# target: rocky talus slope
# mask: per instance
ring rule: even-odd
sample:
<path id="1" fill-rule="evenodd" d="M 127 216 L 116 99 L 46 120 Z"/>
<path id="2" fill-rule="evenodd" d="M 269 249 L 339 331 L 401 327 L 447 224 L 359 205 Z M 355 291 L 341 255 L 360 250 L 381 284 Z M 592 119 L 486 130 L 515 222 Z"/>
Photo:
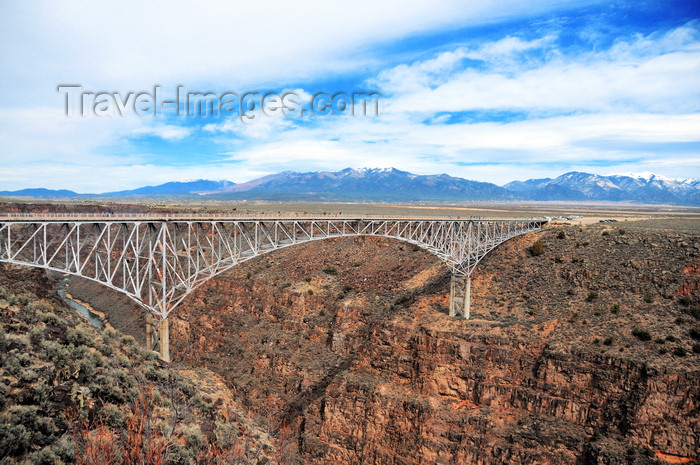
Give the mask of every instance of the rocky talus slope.
<path id="1" fill-rule="evenodd" d="M 264 423 L 293 430 L 298 464 L 611 464 L 690 463 L 700 455 L 700 291 L 700 238 L 697 233 L 620 223 L 611 225 L 557 227 L 509 241 L 491 253 L 477 268 L 473 281 L 473 315 L 469 322 L 448 317 L 449 272 L 436 258 L 413 246 L 379 238 L 350 238 L 305 244 L 257 258 L 205 283 L 172 316 L 172 352 L 176 361 L 218 372 L 234 391 L 238 400 Z M 127 302 L 113 308 L 113 313 L 129 312 Z M 535 241 L 542 243 L 542 254 L 532 253 Z"/>

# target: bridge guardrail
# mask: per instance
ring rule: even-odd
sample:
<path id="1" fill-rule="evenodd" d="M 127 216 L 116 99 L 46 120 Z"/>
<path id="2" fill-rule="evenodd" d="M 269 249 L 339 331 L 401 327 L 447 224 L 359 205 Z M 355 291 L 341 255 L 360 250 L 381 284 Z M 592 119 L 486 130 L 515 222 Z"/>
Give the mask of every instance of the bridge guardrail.
<path id="1" fill-rule="evenodd" d="M 490 218 L 474 216 L 449 216 L 443 217 L 376 215 L 367 214 L 357 215 L 341 215 L 329 214 L 325 215 L 293 214 L 286 215 L 276 214 L 219 214 L 161 213 L 59 213 L 55 212 L 43 213 L 28 213 L 20 212 L 0 213 L 0 221 L 25 220 L 114 220 L 150 220 L 159 221 L 182 220 L 211 221 L 222 220 L 292 220 L 296 219 L 313 220 L 404 220 L 431 221 L 541 221 L 547 221 L 544 217 L 512 218 Z"/>

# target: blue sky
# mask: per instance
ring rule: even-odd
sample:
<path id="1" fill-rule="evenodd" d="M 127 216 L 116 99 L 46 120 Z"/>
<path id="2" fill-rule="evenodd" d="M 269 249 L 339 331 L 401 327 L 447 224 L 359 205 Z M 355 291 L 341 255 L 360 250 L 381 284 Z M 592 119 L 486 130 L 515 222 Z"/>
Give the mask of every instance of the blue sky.
<path id="1" fill-rule="evenodd" d="M 126 2 L 117 7 L 86 2 L 4 2 L 0 22 L 0 161 L 0 190 L 33 187 L 66 188 L 81 192 L 101 192 L 196 178 L 243 181 L 281 170 L 337 170 L 347 167 L 393 167 L 421 174 L 441 173 L 495 183 L 558 175 L 574 169 L 602 174 L 652 171 L 675 178 L 700 177 L 700 4 L 687 1 L 479 1 L 319 3 L 311 0 L 294 2 Z M 268 117 L 258 112 L 252 125 L 234 117 L 183 117 L 164 111 L 162 116 L 65 116 L 65 96 L 56 89 L 58 85 L 80 84 L 85 91 L 116 93 L 151 92 L 159 84 L 167 100 L 175 96 L 178 84 L 196 92 L 295 92 L 305 104 L 319 91 L 331 94 L 371 91 L 383 94 L 383 113 L 377 117 L 327 116 Z"/>

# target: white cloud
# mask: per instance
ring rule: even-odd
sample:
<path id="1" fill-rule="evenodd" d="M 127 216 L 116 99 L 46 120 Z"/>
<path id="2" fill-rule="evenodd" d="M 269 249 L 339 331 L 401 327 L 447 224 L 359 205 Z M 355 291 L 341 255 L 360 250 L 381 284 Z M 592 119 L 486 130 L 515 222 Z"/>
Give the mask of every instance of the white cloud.
<path id="1" fill-rule="evenodd" d="M 163 124 L 158 125 L 149 125 L 140 127 L 131 132 L 131 134 L 138 135 L 150 135 L 158 137 L 165 140 L 180 140 L 191 134 L 192 128 L 187 127 Z"/>
<path id="2" fill-rule="evenodd" d="M 524 3 L 517 0 L 492 0 L 480 2 L 464 2 L 456 0 L 420 1 L 392 1 L 318 2 L 313 0 L 249 2 L 204 1 L 200 2 L 128 0 L 115 5 L 81 1 L 47 3 L 29 0 L 5 6 L 0 21 L 0 63 L 3 69 L 0 94 L 5 102 L 24 103 L 27 98 L 51 98 L 58 84 L 77 83 L 96 91 L 149 90 L 153 84 L 221 87 L 234 90 L 252 86 L 279 85 L 332 73 L 353 71 L 364 65 L 379 63 L 370 50 L 378 44 L 410 35 L 492 22 L 593 2 L 597 0 L 541 0 Z"/>
<path id="3" fill-rule="evenodd" d="M 462 49 L 452 52 L 450 61 L 443 59 L 444 53 L 436 58 L 408 66 L 401 65 L 381 74 L 377 82 L 387 94 L 396 96 L 387 106 L 387 111 L 430 114 L 442 111 L 498 110 L 533 111 L 659 112 L 680 113 L 696 111 L 700 108 L 700 95 L 697 91 L 697 77 L 700 73 L 700 32 L 689 24 L 661 36 L 637 37 L 634 41 L 618 43 L 607 52 L 587 53 L 566 57 L 553 54 L 542 63 L 533 64 L 524 58 L 518 64 L 511 60 L 504 66 L 501 56 L 539 48 L 546 52 L 552 38 L 548 37 L 528 42 L 509 37 L 493 43 L 486 43 L 473 52 Z M 469 57 L 484 61 L 484 68 L 464 67 L 457 57 Z M 449 64 L 439 68 L 441 74 L 435 75 L 436 63 Z"/>
<path id="4" fill-rule="evenodd" d="M 140 2 L 133 0 L 119 6 L 77 2 L 55 3 L 16 2 L 4 9 L 0 22 L 0 156 L 2 189 L 33 185 L 96 192 L 195 178 L 225 178 L 238 182 L 282 169 L 305 170 L 392 166 L 423 174 L 441 172 L 500 183 L 523 177 L 560 174 L 564 169 L 584 169 L 589 164 L 609 165 L 619 171 L 664 169 L 663 175 L 700 177 L 699 153 L 688 150 L 669 157 L 644 148 L 644 144 L 697 143 L 700 139 L 698 76 L 700 72 L 700 28 L 697 22 L 673 30 L 619 40 L 610 49 L 569 53 L 557 49 L 557 35 L 546 31 L 536 38 L 510 35 L 483 44 L 443 46 L 430 58 L 381 69 L 385 46 L 407 37 L 518 18 L 594 2 L 494 0 L 479 2 L 440 1 L 325 3 L 311 1 L 230 3 Z M 376 72 L 368 84 L 379 86 L 386 96 L 384 116 L 374 119 L 327 117 L 312 121 L 262 117 L 255 124 L 244 124 L 237 118 L 201 123 L 149 118 L 67 118 L 61 114 L 62 96 L 55 91 L 58 84 L 81 84 L 87 90 L 111 92 L 150 91 L 155 83 L 163 85 L 166 92 L 180 82 L 191 91 L 253 91 L 265 88 L 284 88 Z M 138 136 L 153 135 L 167 142 L 214 143 L 229 160 L 206 165 L 190 159 L 180 166 L 156 165 Z M 461 112 L 474 110 L 522 112 L 523 122 L 457 122 Z M 311 99 L 308 88 L 294 90 L 305 102 Z M 627 143 L 640 145 L 633 153 L 622 149 Z"/>

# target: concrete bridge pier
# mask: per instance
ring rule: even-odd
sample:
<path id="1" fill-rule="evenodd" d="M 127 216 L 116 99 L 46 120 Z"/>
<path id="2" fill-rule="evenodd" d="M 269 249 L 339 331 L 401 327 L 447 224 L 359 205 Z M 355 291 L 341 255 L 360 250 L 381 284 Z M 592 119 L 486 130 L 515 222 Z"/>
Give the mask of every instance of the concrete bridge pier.
<path id="1" fill-rule="evenodd" d="M 147 318 L 146 329 L 147 349 L 159 352 L 160 359 L 166 362 L 170 362 L 169 343 L 169 322 L 167 318 L 163 319 L 159 319 L 148 313 Z"/>
<path id="2" fill-rule="evenodd" d="M 451 278 L 450 295 L 449 314 L 452 318 L 462 314 L 465 320 L 470 318 L 470 305 L 471 279 L 469 275 L 465 276 L 457 276 L 453 274 Z"/>

